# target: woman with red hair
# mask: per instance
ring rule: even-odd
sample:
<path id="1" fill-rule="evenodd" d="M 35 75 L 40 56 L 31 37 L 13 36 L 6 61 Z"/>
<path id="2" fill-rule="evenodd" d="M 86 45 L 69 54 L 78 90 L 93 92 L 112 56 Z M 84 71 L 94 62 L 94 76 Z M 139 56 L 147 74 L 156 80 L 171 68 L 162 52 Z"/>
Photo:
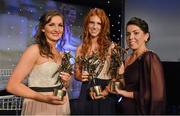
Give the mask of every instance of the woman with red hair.
<path id="1" fill-rule="evenodd" d="M 104 10 L 97 8 L 93 8 L 95 9 L 91 9 L 85 18 L 83 28 L 82 40 L 83 38 L 82 44 L 79 45 L 76 52 L 76 58 L 92 56 L 95 52 L 96 53 L 100 62 L 100 66 L 103 63 L 102 69 L 97 76 L 93 77 L 96 85 L 100 85 L 102 87 L 102 91 L 100 96 L 95 95 L 95 93 L 89 91 L 92 86 L 91 79 L 89 79 L 90 75 L 89 76 L 89 72 L 81 70 L 84 68 L 82 68 L 84 64 L 81 62 L 76 63 L 75 68 L 76 79 L 82 82 L 81 90 L 80 92 L 78 109 L 80 114 L 97 114 L 95 115 L 102 114 L 115 114 L 115 95 L 111 94 L 108 94 L 107 87 L 106 87 L 111 79 L 111 77 L 108 71 L 110 66 L 110 59 L 109 55 L 111 50 L 111 40 L 109 34 L 110 36 L 110 26 L 109 19 L 105 13 Z"/>

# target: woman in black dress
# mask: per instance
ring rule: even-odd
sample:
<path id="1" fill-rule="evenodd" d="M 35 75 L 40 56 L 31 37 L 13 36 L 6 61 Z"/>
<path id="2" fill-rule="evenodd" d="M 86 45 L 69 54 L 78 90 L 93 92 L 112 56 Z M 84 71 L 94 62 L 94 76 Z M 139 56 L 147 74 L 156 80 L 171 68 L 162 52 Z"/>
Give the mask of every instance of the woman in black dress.
<path id="1" fill-rule="evenodd" d="M 92 83 L 92 79 L 88 79 L 89 77 L 89 72 L 85 71 L 84 72 L 82 67 L 83 67 L 85 63 L 80 62 L 76 64 L 75 69 L 76 79 L 82 82 L 82 84 L 79 98 L 78 107 L 79 114 L 97 114 L 95 115 L 104 114 L 115 114 L 115 103 L 116 105 L 115 99 L 115 95 L 111 94 L 108 94 L 106 87 L 108 84 L 111 78 L 111 76 L 108 72 L 110 65 L 110 57 L 107 56 L 108 52 L 110 55 L 111 47 L 111 41 L 109 36 L 110 28 L 109 20 L 104 11 L 104 10 L 97 8 L 95 8 L 90 10 L 85 18 L 83 28 L 84 26 L 83 34 L 82 38 L 83 40 L 82 44 L 77 48 L 76 55 L 77 58 L 93 56 L 93 53 L 97 53 L 99 61 L 101 62 L 100 65 L 104 62 L 100 61 L 105 61 L 103 65 L 102 70 L 100 70 L 99 74 L 94 77 L 96 83 Z M 93 86 L 93 84 L 100 85 L 102 88 L 101 96 L 97 96 L 92 92 L 89 91 L 91 86 Z M 96 69 L 98 69 L 97 66 Z"/>
<path id="2" fill-rule="evenodd" d="M 165 87 L 164 76 L 162 67 L 161 62 L 157 54 L 147 48 L 146 45 L 150 38 L 150 35 L 148 25 L 145 21 L 139 18 L 133 17 L 127 22 L 126 29 L 126 39 L 128 47 L 132 50 L 132 54 L 131 54 L 127 57 L 125 61 L 125 65 L 120 68 L 119 70 L 119 74 L 120 74 L 124 73 L 125 83 L 126 83 L 125 88 L 124 90 L 120 90 L 116 88 L 117 93 L 122 96 L 122 101 L 118 104 L 119 108 L 120 114 L 164 114 L 165 112 L 165 100 L 166 96 L 165 91 Z"/>

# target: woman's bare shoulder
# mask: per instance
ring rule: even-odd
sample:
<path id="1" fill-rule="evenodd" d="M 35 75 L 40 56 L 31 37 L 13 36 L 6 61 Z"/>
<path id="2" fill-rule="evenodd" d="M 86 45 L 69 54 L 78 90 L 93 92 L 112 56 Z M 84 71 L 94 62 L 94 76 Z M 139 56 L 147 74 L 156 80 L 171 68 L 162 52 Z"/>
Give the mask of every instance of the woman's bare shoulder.
<path id="1" fill-rule="evenodd" d="M 23 54 L 24 57 L 28 59 L 31 58 L 35 59 L 34 58 L 36 59 L 37 58 L 39 57 L 39 48 L 37 44 L 34 44 L 32 45 L 28 47 L 27 47 Z"/>
<path id="2" fill-rule="evenodd" d="M 76 52 L 76 56 L 80 56 L 81 55 L 81 51 L 83 48 L 82 49 L 82 44 L 81 44 L 77 47 Z"/>
<path id="3" fill-rule="evenodd" d="M 38 44 L 34 44 L 26 48 L 25 52 L 31 53 L 34 54 L 38 54 L 39 52 L 39 48 Z"/>

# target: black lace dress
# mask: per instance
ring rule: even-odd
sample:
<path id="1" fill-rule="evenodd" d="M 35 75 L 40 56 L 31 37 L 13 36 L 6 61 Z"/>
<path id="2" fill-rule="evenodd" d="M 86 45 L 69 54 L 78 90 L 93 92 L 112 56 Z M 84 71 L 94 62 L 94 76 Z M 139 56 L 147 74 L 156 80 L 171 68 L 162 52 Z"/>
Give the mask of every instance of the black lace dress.
<path id="1" fill-rule="evenodd" d="M 164 114 L 165 112 L 165 99 L 166 101 L 165 87 L 164 76 L 162 66 L 160 60 L 156 54 L 151 51 L 147 51 L 133 62 L 133 63 L 126 67 L 124 76 L 126 85 L 125 90 L 134 92 L 134 99 L 127 98 L 123 97 L 121 102 L 118 104 L 119 114 Z"/>

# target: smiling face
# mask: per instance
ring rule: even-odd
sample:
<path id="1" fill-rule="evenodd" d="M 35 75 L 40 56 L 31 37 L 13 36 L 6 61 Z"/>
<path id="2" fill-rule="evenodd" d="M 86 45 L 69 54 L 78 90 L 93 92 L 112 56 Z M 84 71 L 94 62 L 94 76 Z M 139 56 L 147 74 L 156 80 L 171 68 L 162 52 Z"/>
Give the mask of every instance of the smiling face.
<path id="1" fill-rule="evenodd" d="M 88 26 L 88 30 L 90 34 L 91 37 L 94 38 L 98 38 L 99 35 L 101 31 L 101 22 L 100 18 L 96 15 L 95 16 L 91 16 L 89 20 Z"/>
<path id="2" fill-rule="evenodd" d="M 127 44 L 129 47 L 130 48 L 133 50 L 136 50 L 142 47 L 145 47 L 145 43 L 147 40 L 149 36 L 149 35 L 148 33 L 144 33 L 138 26 L 131 24 L 133 25 L 128 25 L 127 27 L 126 40 Z"/>
<path id="3" fill-rule="evenodd" d="M 53 16 L 50 21 L 46 24 L 42 30 L 42 33 L 43 31 L 45 36 L 47 40 L 47 41 L 51 43 L 52 42 L 57 42 L 62 36 L 64 28 L 63 24 L 63 20 L 62 17 L 61 17 L 57 15 L 58 16 Z"/>

